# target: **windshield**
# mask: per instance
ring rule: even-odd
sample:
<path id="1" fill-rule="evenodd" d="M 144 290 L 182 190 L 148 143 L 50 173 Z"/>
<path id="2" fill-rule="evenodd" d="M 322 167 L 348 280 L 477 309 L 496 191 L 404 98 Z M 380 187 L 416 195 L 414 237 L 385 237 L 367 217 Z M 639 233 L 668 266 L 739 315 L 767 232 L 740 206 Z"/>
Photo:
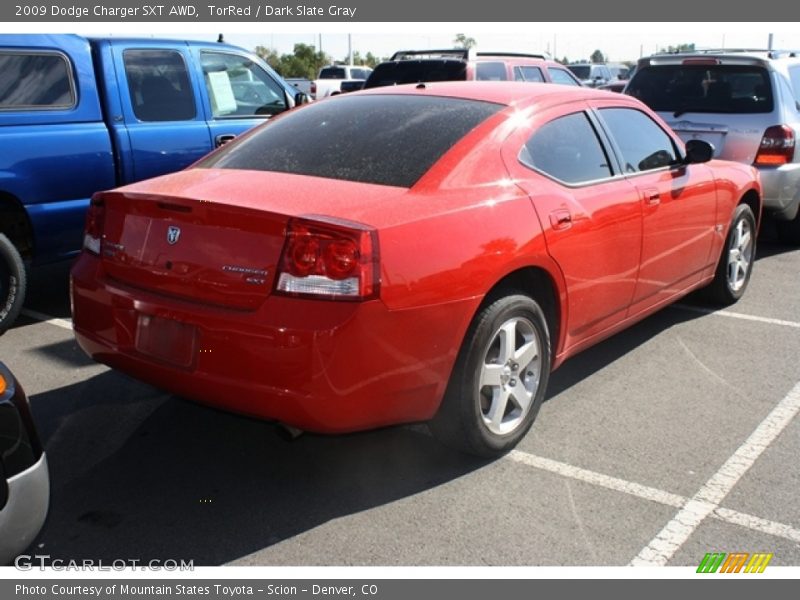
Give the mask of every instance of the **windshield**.
<path id="1" fill-rule="evenodd" d="M 655 111 L 673 112 L 676 117 L 686 112 L 729 113 L 767 113 L 773 110 L 772 88 L 768 71 L 763 67 L 747 65 L 682 65 L 649 66 L 637 71 L 625 92 L 640 99 Z"/>
<path id="2" fill-rule="evenodd" d="M 450 148 L 476 126 L 504 107 L 498 104 L 454 98 L 380 94 L 345 96 L 312 104 L 284 114 L 239 142 L 233 142 L 198 164 L 199 168 L 223 168 L 282 172 L 394 186 L 411 187 Z"/>

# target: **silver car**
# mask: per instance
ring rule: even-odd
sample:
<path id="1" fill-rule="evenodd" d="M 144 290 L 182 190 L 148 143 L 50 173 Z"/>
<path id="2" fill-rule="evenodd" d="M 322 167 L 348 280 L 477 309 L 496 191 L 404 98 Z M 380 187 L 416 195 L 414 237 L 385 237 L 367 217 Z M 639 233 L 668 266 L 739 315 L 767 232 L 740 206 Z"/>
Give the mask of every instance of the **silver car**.
<path id="1" fill-rule="evenodd" d="M 48 511 L 49 499 L 49 477 L 46 456 L 37 435 L 27 398 L 20 385 L 5 365 L 0 361 L 0 566 L 8 564 L 31 544 L 44 522 Z"/>
<path id="2" fill-rule="evenodd" d="M 640 59 L 635 74 L 624 91 L 642 100 L 662 117 L 683 140 L 704 139 L 715 147 L 715 157 L 754 165 L 760 172 L 764 196 L 764 209 L 775 217 L 781 239 L 786 243 L 800 244 L 800 155 L 796 151 L 796 141 L 800 131 L 800 53 L 793 51 L 730 49 L 697 51 L 690 53 L 662 54 Z"/>

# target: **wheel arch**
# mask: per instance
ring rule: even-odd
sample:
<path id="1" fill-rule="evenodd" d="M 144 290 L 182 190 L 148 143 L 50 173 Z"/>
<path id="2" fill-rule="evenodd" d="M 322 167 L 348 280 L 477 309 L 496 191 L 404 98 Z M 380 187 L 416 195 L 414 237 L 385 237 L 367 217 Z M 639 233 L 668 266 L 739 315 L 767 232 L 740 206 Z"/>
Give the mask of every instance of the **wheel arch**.
<path id="1" fill-rule="evenodd" d="M 34 251 L 34 240 L 33 229 L 29 216 L 22 203 L 14 195 L 0 190 L 0 232 L 8 238 L 17 249 L 24 259 L 32 258 Z"/>
<path id="2" fill-rule="evenodd" d="M 756 220 L 757 228 L 760 228 L 762 219 L 762 199 L 759 193 L 754 189 L 749 189 L 741 197 L 737 205 L 742 204 L 747 204 L 752 210 Z"/>

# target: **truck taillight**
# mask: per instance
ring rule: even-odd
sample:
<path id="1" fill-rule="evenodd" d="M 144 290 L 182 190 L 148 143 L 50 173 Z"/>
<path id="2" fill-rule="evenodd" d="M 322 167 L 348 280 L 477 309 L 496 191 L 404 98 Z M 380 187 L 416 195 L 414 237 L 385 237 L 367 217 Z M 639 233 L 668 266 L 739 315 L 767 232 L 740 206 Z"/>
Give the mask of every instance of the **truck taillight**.
<path id="1" fill-rule="evenodd" d="M 100 255 L 102 237 L 104 224 L 105 208 L 103 200 L 92 199 L 89 206 L 86 217 L 83 245 L 84 249 L 96 255 Z"/>
<path id="2" fill-rule="evenodd" d="M 785 125 L 778 125 L 767 128 L 763 135 L 758 152 L 754 161 L 754 165 L 759 166 L 778 166 L 792 162 L 794 157 L 795 145 L 795 135 L 793 129 Z"/>
<path id="3" fill-rule="evenodd" d="M 321 217 L 319 219 L 291 218 L 288 223 L 285 243 L 279 264 L 276 292 L 288 295 L 343 300 L 367 300 L 378 296 L 380 284 L 378 240 L 376 231 L 363 225 L 336 219 Z"/>
<path id="4" fill-rule="evenodd" d="M 310 93 L 313 97 L 316 94 L 317 90 L 317 86 L 315 82 L 312 82 L 310 85 Z"/>

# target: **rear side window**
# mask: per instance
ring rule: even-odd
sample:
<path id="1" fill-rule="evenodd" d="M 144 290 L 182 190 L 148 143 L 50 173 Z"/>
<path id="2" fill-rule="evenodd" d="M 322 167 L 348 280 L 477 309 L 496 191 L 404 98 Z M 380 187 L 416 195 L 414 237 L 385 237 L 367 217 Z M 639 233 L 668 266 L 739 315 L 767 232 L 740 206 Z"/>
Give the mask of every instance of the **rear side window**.
<path id="1" fill-rule="evenodd" d="M 624 161 L 624 170 L 629 173 L 633 173 L 665 167 L 675 163 L 677 159 L 677 153 L 672 139 L 648 116 L 638 110 L 625 108 L 600 109 L 600 114 L 618 145 Z"/>
<path id="2" fill-rule="evenodd" d="M 72 77 L 70 64 L 65 56 L 59 53 L 35 52 L 16 52 L 0 51 L 0 110 L 39 109 L 61 109 L 74 107 L 76 101 L 75 88 Z"/>
<path id="3" fill-rule="evenodd" d="M 580 86 L 580 83 L 574 79 L 571 75 L 562 69 L 554 68 L 549 68 L 549 72 L 552 82 L 558 84 L 563 84 L 567 85 Z"/>
<path id="4" fill-rule="evenodd" d="M 508 79 L 505 63 L 499 62 L 478 62 L 476 65 L 476 80 L 483 81 L 504 81 Z"/>
<path id="5" fill-rule="evenodd" d="M 568 65 L 569 70 L 577 77 L 582 80 L 590 79 L 591 69 L 591 65 Z"/>
<path id="6" fill-rule="evenodd" d="M 747 65 L 661 65 L 646 67 L 636 72 L 625 93 L 638 97 L 654 110 L 673 112 L 676 116 L 688 112 L 727 113 L 768 113 L 773 111 L 773 93 L 768 71 L 763 67 Z"/>
<path id="7" fill-rule="evenodd" d="M 423 82 L 446 81 L 466 81 L 466 63 L 462 61 L 450 60 L 408 60 L 382 63 L 377 66 L 368 78 L 364 87 L 367 88 Z"/>
<path id="8" fill-rule="evenodd" d="M 225 146 L 223 150 L 199 163 L 200 167 L 284 172 L 328 178 L 395 186 L 410 187 L 450 148 L 471 130 L 504 106 L 498 104 L 451 98 L 390 95 L 355 95 L 312 104 L 277 118 L 251 136 Z"/>
<path id="9" fill-rule="evenodd" d="M 580 112 L 557 118 L 541 126 L 526 143 L 520 154 L 520 161 L 527 166 L 534 168 L 563 182 L 574 184 L 578 184 L 610 177 L 612 173 L 608 158 L 589 119 L 584 113 Z"/>
<path id="10" fill-rule="evenodd" d="M 515 81 L 540 82 L 544 82 L 545 80 L 541 70 L 537 67 L 529 66 L 514 66 L 514 77 Z"/>
<path id="11" fill-rule="evenodd" d="M 366 69 L 356 68 L 351 69 L 351 78 L 356 79 L 366 79 L 369 75 L 370 71 Z"/>
<path id="12" fill-rule="evenodd" d="M 191 87 L 187 69 L 182 56 L 179 52 L 168 50 L 148 50 L 126 50 L 123 55 L 123 60 L 134 114 L 139 120 L 152 122 L 165 121 L 192 120 L 196 115 L 195 99 Z"/>

